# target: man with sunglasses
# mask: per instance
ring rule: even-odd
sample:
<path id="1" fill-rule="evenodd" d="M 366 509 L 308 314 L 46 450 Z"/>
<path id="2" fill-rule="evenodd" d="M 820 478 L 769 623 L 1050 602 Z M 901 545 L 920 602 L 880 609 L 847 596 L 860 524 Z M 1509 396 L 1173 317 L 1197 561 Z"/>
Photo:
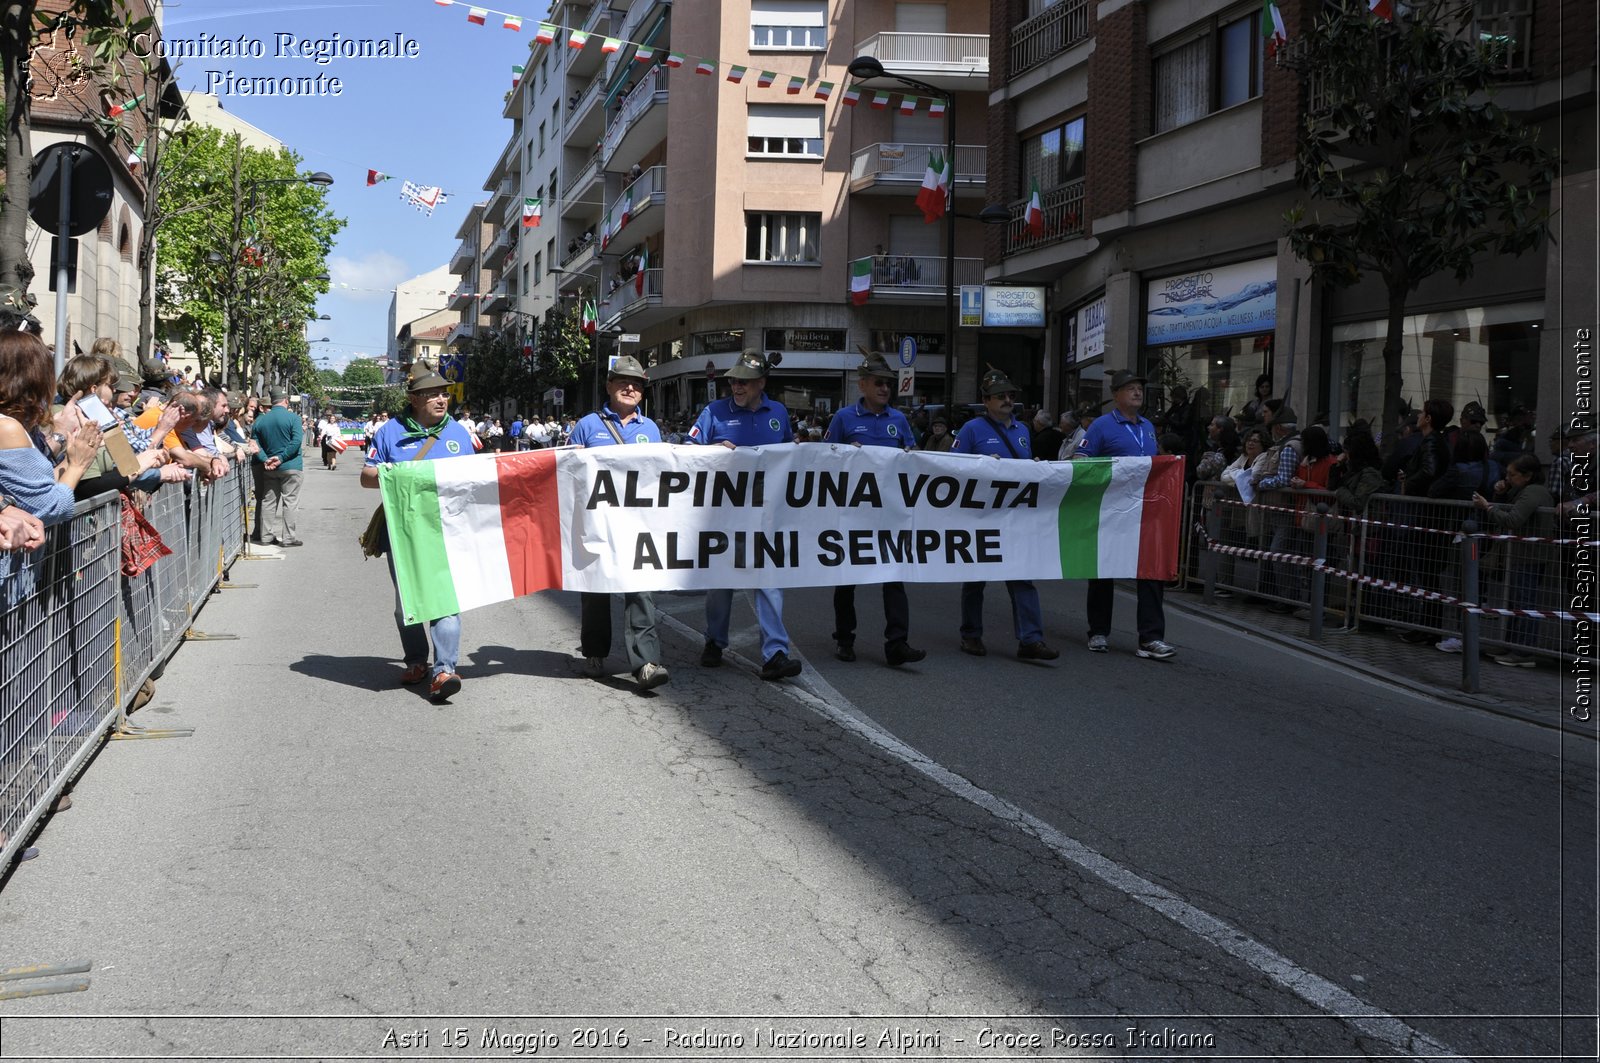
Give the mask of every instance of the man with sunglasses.
<path id="1" fill-rule="evenodd" d="M 861 446 L 884 446 L 907 450 L 915 449 L 915 438 L 906 416 L 892 406 L 898 375 L 881 353 L 868 353 L 858 369 L 858 386 L 861 397 L 856 404 L 840 409 L 832 418 L 824 441 Z M 926 651 L 908 646 L 909 604 L 903 581 L 881 584 L 885 616 L 885 658 L 890 665 L 897 666 L 924 660 Z M 856 625 L 855 586 L 836 586 L 834 595 L 836 658 L 850 663 L 856 659 L 854 647 Z"/>
<path id="2" fill-rule="evenodd" d="M 966 422 L 957 434 L 953 450 L 959 453 L 985 454 L 1002 458 L 1027 459 L 1032 458 L 1031 435 L 1028 427 L 1013 417 L 1018 391 L 1003 372 L 990 369 L 981 382 L 985 413 Z M 1044 661 L 1057 659 L 1060 652 L 1043 642 L 1041 599 L 1035 585 L 1030 580 L 1007 580 L 1006 585 L 1012 605 L 1018 659 Z M 985 656 L 987 652 L 983 639 L 983 598 L 985 581 L 965 582 L 961 589 L 960 650 L 975 656 Z"/>
<path id="3" fill-rule="evenodd" d="M 794 442 L 793 431 L 786 407 L 767 396 L 765 388 L 771 365 L 781 360 L 782 356 L 748 348 L 724 375 L 730 386 L 731 397 L 710 402 L 702 411 L 687 438 L 694 444 L 720 445 L 729 449 Z M 796 677 L 802 672 L 802 663 L 789 657 L 790 640 L 782 618 L 783 597 L 780 588 L 759 588 L 754 591 L 756 612 L 762 639 L 761 679 L 772 681 Z M 733 591 L 725 589 L 707 591 L 705 641 L 700 661 L 703 668 L 719 667 L 728 643 Z"/>
<path id="4" fill-rule="evenodd" d="M 618 356 L 608 373 L 606 384 L 608 400 L 600 410 L 583 416 L 571 432 L 569 444 L 585 447 L 663 442 L 657 424 L 639 411 L 648 374 L 635 357 Z M 624 596 L 624 645 L 633 675 L 642 689 L 649 690 L 669 682 L 669 670 L 660 664 L 660 647 L 653 596 L 647 592 L 625 592 Z M 586 674 L 595 679 L 603 676 L 613 637 L 610 593 L 582 593 L 581 598 L 581 649 Z"/>

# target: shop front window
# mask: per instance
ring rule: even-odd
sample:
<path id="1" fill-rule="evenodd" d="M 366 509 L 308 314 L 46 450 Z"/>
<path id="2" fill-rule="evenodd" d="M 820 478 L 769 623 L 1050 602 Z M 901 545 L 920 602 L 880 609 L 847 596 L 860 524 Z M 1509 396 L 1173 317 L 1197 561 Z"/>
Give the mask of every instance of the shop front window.
<path id="1" fill-rule="evenodd" d="M 1144 372 L 1148 380 L 1145 409 L 1148 413 L 1165 409 L 1167 395 L 1173 387 L 1181 385 L 1186 389 L 1196 410 L 1211 415 L 1237 415 L 1254 395 L 1254 386 L 1258 375 L 1272 371 L 1273 334 L 1264 334 L 1221 338 L 1150 348 L 1146 353 Z"/>
<path id="2" fill-rule="evenodd" d="M 1492 426 L 1500 423 L 1515 405 L 1535 406 L 1539 380 L 1539 331 L 1544 314 L 1542 303 L 1531 302 L 1408 316 L 1404 322 L 1401 364 L 1402 376 L 1401 397 L 1416 409 L 1431 397 L 1449 401 L 1457 412 L 1469 402 L 1479 402 L 1489 411 Z M 1331 337 L 1334 424 L 1347 424 L 1358 418 L 1381 423 L 1383 402 L 1385 321 L 1378 320 L 1334 326 Z"/>

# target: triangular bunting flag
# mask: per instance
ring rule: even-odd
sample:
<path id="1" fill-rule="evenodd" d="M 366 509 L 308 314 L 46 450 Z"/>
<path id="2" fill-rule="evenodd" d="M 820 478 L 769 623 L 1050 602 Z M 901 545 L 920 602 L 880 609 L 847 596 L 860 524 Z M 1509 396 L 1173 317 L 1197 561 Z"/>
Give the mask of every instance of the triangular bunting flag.
<path id="1" fill-rule="evenodd" d="M 112 105 L 108 110 L 108 116 L 113 118 L 117 117 L 134 108 L 147 97 L 142 94 L 124 103 Z"/>
<path id="2" fill-rule="evenodd" d="M 854 260 L 851 265 L 851 298 L 852 304 L 858 306 L 863 305 L 869 300 L 872 286 L 872 279 L 873 261 L 871 257 Z"/>
<path id="3" fill-rule="evenodd" d="M 749 68 L 742 66 L 731 66 L 726 77 L 727 81 L 737 84 L 741 83 Z"/>

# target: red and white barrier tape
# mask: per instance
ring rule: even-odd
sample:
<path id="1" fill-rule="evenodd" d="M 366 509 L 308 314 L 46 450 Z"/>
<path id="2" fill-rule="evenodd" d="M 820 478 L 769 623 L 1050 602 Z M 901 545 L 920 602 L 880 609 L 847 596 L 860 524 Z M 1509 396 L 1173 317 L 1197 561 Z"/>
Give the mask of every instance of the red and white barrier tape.
<path id="1" fill-rule="evenodd" d="M 1460 606 L 1466 611 L 1484 615 L 1541 619 L 1573 620 L 1586 619 L 1600 624 L 1600 613 L 1576 613 L 1553 610 L 1526 610 L 1480 606 L 1437 591 L 1430 591 L 1393 581 L 1328 567 L 1325 560 L 1299 555 L 1228 546 L 1211 539 L 1197 521 L 1194 526 L 1208 550 L 1220 554 L 1266 560 L 1315 568 L 1329 576 L 1424 600 Z"/>
<path id="2" fill-rule="evenodd" d="M 1354 524 L 1451 536 L 1458 538 L 1463 534 L 1459 529 L 1449 530 L 1384 521 L 1342 513 L 1329 512 L 1328 517 Z M 1500 541 L 1511 541 L 1555 545 L 1600 546 L 1600 540 L 1592 540 L 1522 536 L 1500 533 L 1473 533 L 1473 538 Z M 1247 503 L 1239 499 L 1215 498 L 1216 503 L 1263 511 L 1303 515 L 1307 510 L 1257 503 Z"/>

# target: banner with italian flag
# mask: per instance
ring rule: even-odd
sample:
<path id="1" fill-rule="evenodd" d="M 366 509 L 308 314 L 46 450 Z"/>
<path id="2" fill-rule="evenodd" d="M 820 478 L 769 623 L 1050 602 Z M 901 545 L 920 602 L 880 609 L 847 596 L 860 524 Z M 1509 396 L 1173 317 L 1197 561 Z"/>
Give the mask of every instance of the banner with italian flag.
<path id="1" fill-rule="evenodd" d="M 863 305 L 870 299 L 872 284 L 872 274 L 874 259 L 869 257 L 852 261 L 851 268 L 851 300 L 853 304 L 858 306 Z"/>
<path id="2" fill-rule="evenodd" d="M 947 184 L 943 175 L 947 164 L 943 158 L 930 151 L 928 162 L 920 189 L 916 197 L 916 203 L 923 213 L 925 224 L 930 223 L 946 215 Z"/>
<path id="3" fill-rule="evenodd" d="M 831 586 L 896 581 L 939 583 L 1005 579 L 1174 578 L 1177 567 L 1184 466 L 1180 458 L 1121 458 L 1047 462 L 812 444 L 737 449 L 651 444 L 477 455 L 397 464 L 380 470 L 380 484 L 407 622 L 421 622 L 548 589 L 601 592 Z"/>
<path id="4" fill-rule="evenodd" d="M 1038 181 L 1036 178 L 1030 180 L 1030 193 L 1025 213 L 1026 222 L 1030 235 L 1037 237 L 1043 235 L 1045 226 L 1041 197 Z"/>

